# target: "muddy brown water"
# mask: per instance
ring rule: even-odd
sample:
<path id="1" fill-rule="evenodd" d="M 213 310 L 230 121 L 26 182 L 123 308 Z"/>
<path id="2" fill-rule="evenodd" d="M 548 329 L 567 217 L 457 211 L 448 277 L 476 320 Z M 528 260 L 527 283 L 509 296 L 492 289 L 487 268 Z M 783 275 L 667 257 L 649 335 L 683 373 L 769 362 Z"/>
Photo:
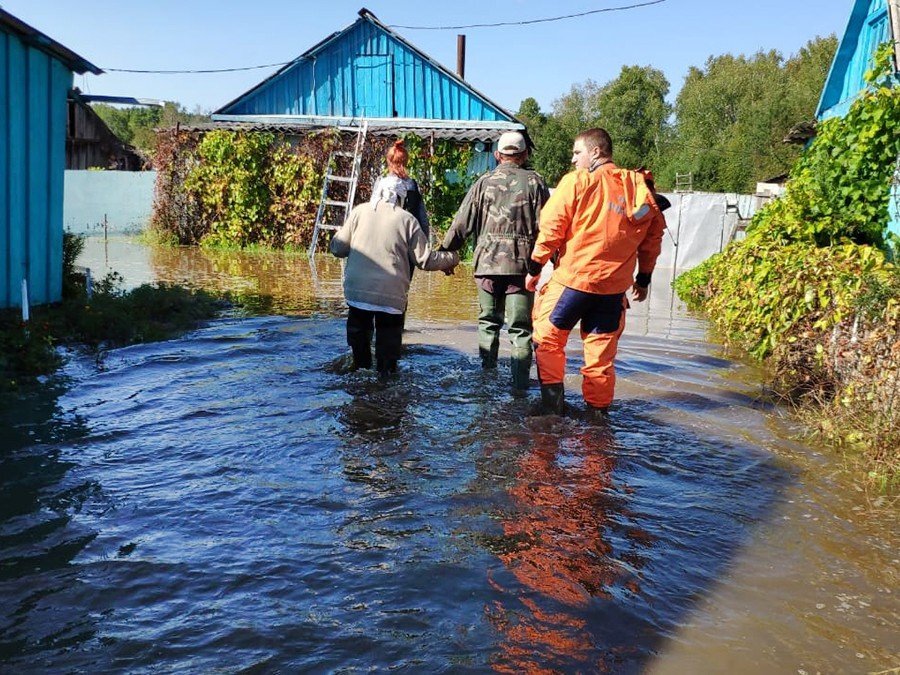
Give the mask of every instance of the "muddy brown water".
<path id="1" fill-rule="evenodd" d="M 666 289 L 667 270 L 658 270 L 651 300 L 632 309 L 620 350 L 618 404 L 607 426 L 581 418 L 577 374 L 566 380 L 572 416 L 534 419 L 501 381 L 478 370 L 474 324 L 476 297 L 470 273 L 415 275 L 400 378 L 387 384 L 335 367 L 344 352 L 340 265 L 321 256 L 313 273 L 304 255 L 213 253 L 190 249 L 150 249 L 128 240 L 90 241 L 81 261 L 99 275 L 107 265 L 123 274 L 128 285 L 159 280 L 232 290 L 250 300 L 255 316 L 227 316 L 176 340 L 109 351 L 100 361 L 73 354 L 61 376 L 23 398 L 5 400 L 0 429 L 0 672 L 349 672 L 377 670 L 436 672 L 869 673 L 900 667 L 898 507 L 864 492 L 835 456 L 799 440 L 790 418 L 767 400 L 759 371 L 726 358 Z M 579 343 L 572 340 L 569 372 L 577 373 Z"/>

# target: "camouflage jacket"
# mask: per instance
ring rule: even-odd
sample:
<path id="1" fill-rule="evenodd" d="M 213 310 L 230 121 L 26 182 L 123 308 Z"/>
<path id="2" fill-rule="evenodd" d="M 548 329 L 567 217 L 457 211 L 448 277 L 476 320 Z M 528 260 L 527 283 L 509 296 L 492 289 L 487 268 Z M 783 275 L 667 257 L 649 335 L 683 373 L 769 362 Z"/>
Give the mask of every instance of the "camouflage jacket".
<path id="1" fill-rule="evenodd" d="M 499 165 L 496 169 L 478 179 L 468 192 L 443 240 L 442 248 L 452 251 L 459 250 L 470 235 L 474 241 L 474 275 L 481 276 L 537 274 L 541 267 L 530 258 L 538 232 L 540 210 L 549 197 L 549 191 L 542 177 L 535 172 L 508 163 Z"/>

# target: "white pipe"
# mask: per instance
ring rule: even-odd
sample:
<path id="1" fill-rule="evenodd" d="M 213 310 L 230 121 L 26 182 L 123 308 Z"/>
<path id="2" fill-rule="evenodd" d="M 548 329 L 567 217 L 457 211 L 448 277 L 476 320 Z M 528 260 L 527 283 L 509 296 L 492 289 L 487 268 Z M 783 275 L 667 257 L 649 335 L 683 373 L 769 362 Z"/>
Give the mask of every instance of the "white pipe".
<path id="1" fill-rule="evenodd" d="M 21 303 L 22 321 L 26 323 L 30 320 L 30 313 L 27 278 L 23 278 L 22 282 Z"/>

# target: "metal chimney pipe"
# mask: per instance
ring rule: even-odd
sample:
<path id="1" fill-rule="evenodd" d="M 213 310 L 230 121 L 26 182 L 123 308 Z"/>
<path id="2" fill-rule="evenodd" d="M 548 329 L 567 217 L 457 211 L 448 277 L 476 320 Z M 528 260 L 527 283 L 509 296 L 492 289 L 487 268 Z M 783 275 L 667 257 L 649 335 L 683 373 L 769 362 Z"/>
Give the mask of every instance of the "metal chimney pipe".
<path id="1" fill-rule="evenodd" d="M 466 41 L 466 36 L 463 34 L 458 34 L 457 39 L 457 73 L 460 79 L 465 79 L 465 63 Z"/>

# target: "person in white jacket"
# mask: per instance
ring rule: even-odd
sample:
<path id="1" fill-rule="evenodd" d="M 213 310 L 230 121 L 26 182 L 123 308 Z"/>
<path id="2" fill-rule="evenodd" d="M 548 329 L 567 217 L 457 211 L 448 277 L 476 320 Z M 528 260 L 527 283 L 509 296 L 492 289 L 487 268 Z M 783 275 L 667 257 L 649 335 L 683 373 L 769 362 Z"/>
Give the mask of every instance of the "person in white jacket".
<path id="1" fill-rule="evenodd" d="M 455 252 L 433 250 L 417 218 L 403 208 L 406 195 L 402 183 L 384 181 L 371 201 L 354 207 L 344 224 L 331 241 L 330 250 L 337 257 L 347 259 L 344 274 L 344 295 L 348 306 L 347 341 L 352 351 L 354 368 L 372 368 L 371 343 L 374 332 L 376 368 L 381 377 L 396 372 L 402 344 L 403 316 L 407 305 L 412 266 L 428 271 L 438 270 L 451 271 L 460 261 Z"/>

